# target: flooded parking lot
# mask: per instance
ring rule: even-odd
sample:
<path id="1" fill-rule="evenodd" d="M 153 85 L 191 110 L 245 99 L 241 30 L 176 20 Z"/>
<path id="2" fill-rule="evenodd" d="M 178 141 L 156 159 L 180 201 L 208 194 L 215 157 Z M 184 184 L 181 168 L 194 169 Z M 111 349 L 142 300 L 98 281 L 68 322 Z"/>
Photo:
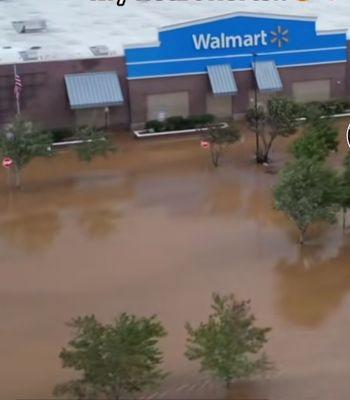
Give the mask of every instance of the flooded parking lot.
<path id="1" fill-rule="evenodd" d="M 138 142 L 122 137 L 119 152 L 106 159 L 99 159 L 88 165 L 79 163 L 71 153 L 65 152 L 51 160 L 36 160 L 24 173 L 21 193 L 7 190 L 5 172 L 0 175 L 0 272 L 1 330 L 0 399 L 49 398 L 54 385 L 73 376 L 61 368 L 58 353 L 70 337 L 65 321 L 79 314 L 94 313 L 105 322 L 123 311 L 145 315 L 158 314 L 170 334 L 162 343 L 165 353 L 165 368 L 172 373 L 154 398 L 202 398 L 253 399 L 258 398 L 294 400 L 329 399 L 345 400 L 349 398 L 350 274 L 350 234 L 343 234 L 340 226 L 316 226 L 310 232 L 308 245 L 302 250 L 297 243 L 297 233 L 292 223 L 272 209 L 271 189 L 277 177 L 252 163 L 254 141 L 247 137 L 244 142 L 235 145 L 225 154 L 222 165 L 216 169 L 211 166 L 208 154 L 200 148 L 197 138 L 157 140 Z M 251 299 L 259 324 L 273 328 L 266 350 L 276 365 L 276 371 L 266 378 L 239 384 L 228 393 L 218 384 L 197 373 L 198 365 L 187 361 L 183 355 L 186 337 L 184 327 L 186 321 L 197 322 L 207 317 L 212 291 L 235 294 L 242 299 Z M 272 155 L 278 167 L 287 159 L 287 142 L 280 140 Z"/>

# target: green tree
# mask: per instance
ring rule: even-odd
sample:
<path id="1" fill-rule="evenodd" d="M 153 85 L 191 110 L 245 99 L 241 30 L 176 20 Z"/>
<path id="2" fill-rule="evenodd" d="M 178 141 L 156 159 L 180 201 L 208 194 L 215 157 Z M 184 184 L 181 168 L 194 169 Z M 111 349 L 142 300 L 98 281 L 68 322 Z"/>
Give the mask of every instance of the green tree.
<path id="1" fill-rule="evenodd" d="M 267 116 L 265 110 L 260 106 L 256 108 L 252 108 L 248 110 L 246 115 L 246 119 L 249 129 L 255 133 L 256 145 L 256 162 L 259 164 L 263 163 L 263 152 L 264 148 L 263 148 L 261 143 L 266 127 L 266 120 Z"/>
<path id="2" fill-rule="evenodd" d="M 299 107 L 293 100 L 284 97 L 276 96 L 269 99 L 267 103 L 266 111 L 260 106 L 257 110 L 253 109 L 249 110 L 246 117 L 249 127 L 256 133 L 256 159 L 257 163 L 265 163 L 269 162 L 269 157 L 272 146 L 277 137 L 287 137 L 293 134 L 297 131 L 298 123 L 297 118 L 300 112 Z"/>
<path id="3" fill-rule="evenodd" d="M 303 158 L 312 158 L 320 161 L 324 161 L 332 151 L 337 151 L 339 142 L 338 139 L 338 132 L 330 120 L 325 118 L 312 121 L 307 123 L 302 136 L 294 142 L 292 149 L 293 155 L 298 159 Z"/>
<path id="4" fill-rule="evenodd" d="M 66 396 L 70 398 L 83 399 L 104 397 L 109 400 L 117 400 L 128 394 L 138 393 L 146 389 L 155 387 L 163 380 L 166 375 L 160 368 L 163 358 L 162 353 L 158 347 L 159 339 L 167 335 L 161 323 L 153 316 L 149 318 L 139 317 L 123 313 L 110 324 L 103 324 L 97 321 L 95 316 L 86 316 L 73 319 L 68 325 L 73 328 L 73 338 L 68 344 L 68 348 L 63 348 L 59 356 L 63 363 L 63 368 L 72 368 L 82 374 L 80 379 L 57 385 L 54 391 L 54 396 Z"/>
<path id="5" fill-rule="evenodd" d="M 336 213 L 338 209 L 336 198 L 337 188 L 337 178 L 336 173 L 323 163 L 317 161 L 313 159 L 302 158 L 291 163 L 284 168 L 280 174 L 279 180 L 274 190 L 275 205 L 276 209 L 285 212 L 296 224 L 300 233 L 300 244 L 304 243 L 306 231 L 311 224 L 318 221 L 324 221 L 334 223 L 336 219 Z"/>
<path id="6" fill-rule="evenodd" d="M 208 322 L 201 322 L 197 328 L 193 328 L 188 322 L 186 328 L 188 334 L 186 356 L 190 360 L 199 360 L 201 364 L 201 371 L 207 371 L 225 382 L 227 387 L 231 384 L 234 379 L 247 378 L 255 374 L 264 372 L 272 368 L 272 364 L 268 360 L 265 354 L 261 352 L 264 345 L 267 341 L 267 335 L 271 329 L 269 328 L 259 328 L 255 326 L 255 317 L 251 312 L 250 301 L 244 301 L 240 302 L 235 299 L 234 295 L 224 296 L 217 294 L 213 294 L 213 302 L 212 306 L 213 312 L 209 317 Z"/>
<path id="7" fill-rule="evenodd" d="M 265 142 L 264 162 L 269 162 L 269 154 L 274 140 L 278 137 L 287 137 L 295 133 L 296 133 L 298 125 L 297 119 L 299 110 L 298 105 L 290 99 L 282 97 L 273 97 L 268 101 L 267 108 L 268 137 Z"/>
<path id="8" fill-rule="evenodd" d="M 221 128 L 216 125 L 208 126 L 202 138 L 210 143 L 211 160 L 214 166 L 218 167 L 222 155 L 225 147 L 229 145 L 234 143 L 240 139 L 240 133 L 238 128 L 235 124 L 231 124 L 225 128 Z"/>
<path id="9" fill-rule="evenodd" d="M 345 231 L 346 225 L 346 218 L 347 212 L 350 207 L 350 154 L 349 154 L 345 157 L 344 164 L 344 168 L 339 178 L 339 193 L 338 191 L 339 205 L 341 206 L 343 213 L 343 228 Z"/>
<path id="10" fill-rule="evenodd" d="M 51 135 L 36 128 L 33 123 L 24 119 L 20 116 L 16 116 L 13 121 L 3 128 L 0 133 L 0 149 L 1 157 L 10 157 L 13 161 L 13 168 L 15 175 L 15 184 L 18 189 L 21 185 L 21 171 L 33 158 L 40 157 L 48 157 L 54 155 L 51 147 L 52 143 Z"/>
<path id="11" fill-rule="evenodd" d="M 82 127 L 78 129 L 74 136 L 75 139 L 81 141 L 81 144 L 75 147 L 76 152 L 78 157 L 81 161 L 90 162 L 94 157 L 99 156 L 107 156 L 108 152 L 112 152 L 115 151 L 115 148 L 105 136 L 104 133 L 90 126 Z"/>

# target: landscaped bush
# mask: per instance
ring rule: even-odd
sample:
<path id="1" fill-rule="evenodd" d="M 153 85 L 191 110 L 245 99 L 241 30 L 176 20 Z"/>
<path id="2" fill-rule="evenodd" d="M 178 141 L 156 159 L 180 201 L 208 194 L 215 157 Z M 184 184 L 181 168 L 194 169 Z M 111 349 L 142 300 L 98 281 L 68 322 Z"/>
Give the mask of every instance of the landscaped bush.
<path id="1" fill-rule="evenodd" d="M 321 108 L 326 112 L 329 114 L 339 114 L 343 113 L 347 110 L 350 109 L 350 102 L 346 100 L 341 99 L 337 99 L 335 100 L 329 101 L 322 104 Z"/>
<path id="2" fill-rule="evenodd" d="M 164 122 L 163 122 L 156 120 L 149 120 L 151 121 L 147 121 L 145 125 L 145 129 L 151 131 L 157 132 L 161 132 L 165 130 L 165 126 Z"/>
<path id="3" fill-rule="evenodd" d="M 52 136 L 53 142 L 61 142 L 67 140 L 72 139 L 74 135 L 74 131 L 72 129 L 68 128 L 56 128 L 50 131 Z"/>
<path id="4" fill-rule="evenodd" d="M 190 116 L 186 118 L 179 116 L 173 116 L 168 118 L 164 121 L 152 120 L 146 122 L 145 127 L 147 131 L 159 132 L 170 131 L 193 129 L 207 125 L 215 122 L 215 117 L 210 114 L 204 114 L 202 115 L 194 116 Z"/>
<path id="5" fill-rule="evenodd" d="M 214 115 L 210 114 L 204 114 L 202 115 L 194 116 L 187 118 L 194 123 L 192 124 L 196 126 L 196 127 L 206 125 L 211 124 L 215 122 L 215 118 Z"/>
<path id="6" fill-rule="evenodd" d="M 328 101 L 325 102 L 315 101 L 303 104 L 298 104 L 299 109 L 297 114 L 301 117 L 305 117 L 310 109 L 319 110 L 321 115 L 330 115 L 341 114 L 350 109 L 350 103 L 348 100 L 340 99 L 336 99 Z"/>
<path id="7" fill-rule="evenodd" d="M 190 120 L 181 116 L 174 116 L 167 118 L 165 122 L 165 130 L 168 131 L 172 131 L 190 129 L 194 126 L 191 126 Z"/>

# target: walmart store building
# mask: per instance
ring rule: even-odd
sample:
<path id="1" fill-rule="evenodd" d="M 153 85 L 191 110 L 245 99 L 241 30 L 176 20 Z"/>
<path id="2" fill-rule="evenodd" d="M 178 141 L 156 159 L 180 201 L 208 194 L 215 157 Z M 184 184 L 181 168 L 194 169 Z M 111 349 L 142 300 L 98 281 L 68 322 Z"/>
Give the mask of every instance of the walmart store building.
<path id="1" fill-rule="evenodd" d="M 160 30 L 158 42 L 126 48 L 125 57 L 127 69 L 131 117 L 133 124 L 156 118 L 162 113 L 169 115 L 187 115 L 210 113 L 223 117 L 244 113 L 254 103 L 254 91 L 257 84 L 259 92 L 259 101 L 263 102 L 270 93 L 283 92 L 298 101 L 326 100 L 341 97 L 348 97 L 350 93 L 347 85 L 348 57 L 346 31 L 316 31 L 316 18 L 285 17 L 272 15 L 233 14 L 229 15 L 172 26 Z"/>
<path id="2" fill-rule="evenodd" d="M 17 66 L 24 82 L 23 112 L 31 118 L 53 127 L 69 126 L 87 123 L 102 125 L 104 120 L 104 111 L 108 106 L 111 125 L 138 126 L 148 120 L 178 115 L 184 116 L 211 113 L 219 117 L 240 116 L 254 103 L 254 90 L 258 88 L 259 102 L 263 103 L 271 93 L 283 93 L 299 101 L 326 100 L 333 98 L 350 98 L 350 84 L 349 47 L 345 30 L 335 31 L 317 31 L 315 18 L 257 14 L 236 13 L 167 27 L 159 30 L 158 41 L 125 48 L 124 56 L 115 57 L 97 57 L 92 59 L 44 62 L 28 62 Z M 8 110 L 5 118 L 13 112 L 13 83 L 12 66 L 0 66 L 0 85 L 5 73 L 12 106 Z M 0 92 L 0 114 L 3 113 Z"/>

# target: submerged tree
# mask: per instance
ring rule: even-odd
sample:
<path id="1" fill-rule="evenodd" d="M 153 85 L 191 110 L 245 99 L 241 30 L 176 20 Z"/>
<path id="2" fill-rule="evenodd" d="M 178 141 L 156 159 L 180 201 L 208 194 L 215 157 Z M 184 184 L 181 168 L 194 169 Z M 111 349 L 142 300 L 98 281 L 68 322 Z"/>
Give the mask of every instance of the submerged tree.
<path id="1" fill-rule="evenodd" d="M 262 106 L 256 108 L 252 108 L 248 110 L 246 116 L 246 120 L 250 129 L 255 133 L 256 147 L 255 155 L 257 163 L 263 163 L 263 157 L 264 149 L 262 141 L 266 126 L 266 117 L 267 119 L 266 113 Z"/>
<path id="2" fill-rule="evenodd" d="M 75 149 L 78 156 L 79 160 L 89 162 L 96 156 L 107 156 L 108 153 L 115 151 L 115 148 L 105 136 L 102 132 L 90 126 L 82 127 L 78 129 L 74 136 L 75 139 L 81 141 L 81 142 Z"/>
<path id="3" fill-rule="evenodd" d="M 18 189 L 21 185 L 21 170 L 33 159 L 37 157 L 47 157 L 52 156 L 52 139 L 51 135 L 36 128 L 33 123 L 24 119 L 20 116 L 16 116 L 12 122 L 4 127 L 0 133 L 0 152 L 2 157 L 10 157 L 13 161 L 13 167 L 15 175 L 15 184 Z"/>
<path id="4" fill-rule="evenodd" d="M 211 158 L 212 162 L 215 167 L 218 167 L 222 155 L 225 147 L 236 142 L 241 138 L 240 133 L 238 128 L 235 124 L 231 124 L 227 127 L 221 128 L 217 125 L 212 125 L 208 127 L 203 136 L 203 139 L 209 142 L 210 146 Z"/>
<path id="5" fill-rule="evenodd" d="M 272 364 L 268 360 L 265 354 L 261 352 L 263 347 L 267 341 L 267 335 L 271 329 L 269 328 L 259 328 L 255 326 L 255 317 L 251 312 L 250 301 L 245 301 L 239 302 L 233 295 L 227 296 L 221 296 L 218 294 L 213 294 L 213 302 L 212 306 L 213 312 L 209 317 L 208 322 L 202 322 L 197 328 L 193 328 L 188 322 L 186 328 L 188 334 L 186 356 L 190 360 L 199 360 L 201 365 L 201 371 L 207 371 L 225 382 L 227 387 L 231 384 L 234 379 L 247 378 L 258 373 L 264 372 L 272 368 Z"/>
<path id="6" fill-rule="evenodd" d="M 63 368 L 72 368 L 82 374 L 79 379 L 58 385 L 54 388 L 54 396 L 65 397 L 77 399 L 104 398 L 110 400 L 117 400 L 126 395 L 138 393 L 146 389 L 155 387 L 163 380 L 166 375 L 160 368 L 163 358 L 162 353 L 158 347 L 158 341 L 167 334 L 161 323 L 153 316 L 149 318 L 141 318 L 123 313 L 111 324 L 103 324 L 97 321 L 95 316 L 86 316 L 73 319 L 69 324 L 74 330 L 73 339 L 68 343 L 68 347 L 63 349 L 59 355 L 63 363 Z"/>
<path id="7" fill-rule="evenodd" d="M 253 109 L 249 109 L 246 117 L 249 127 L 256 133 L 256 159 L 257 163 L 265 163 L 269 162 L 269 157 L 272 146 L 277 137 L 288 137 L 296 132 L 298 124 L 297 117 L 298 117 L 299 109 L 296 103 L 288 98 L 276 96 L 268 100 L 266 112 L 261 106 L 257 110 Z"/>
<path id="8" fill-rule="evenodd" d="M 276 209 L 285 212 L 296 224 L 300 233 L 300 243 L 303 244 L 305 240 L 305 235 L 309 226 L 313 223 L 319 221 L 334 223 L 336 219 L 336 213 L 339 207 L 336 200 L 338 190 L 336 173 L 323 163 L 312 159 L 303 158 L 289 164 L 282 170 L 277 184 L 274 191 L 275 205 Z"/>
<path id="9" fill-rule="evenodd" d="M 344 162 L 344 169 L 342 173 L 339 178 L 339 188 L 338 192 L 339 204 L 342 209 L 343 213 L 343 228 L 345 231 L 346 225 L 346 218 L 347 212 L 350 207 L 350 154 L 348 154 L 345 159 Z"/>
<path id="10" fill-rule="evenodd" d="M 324 161 L 329 156 L 332 151 L 337 151 L 339 142 L 338 139 L 338 132 L 333 123 L 327 118 L 320 118 L 318 119 L 312 119 L 307 122 L 302 136 L 293 143 L 292 150 L 293 154 L 297 159 L 304 158 L 308 159 L 312 158 L 319 161 Z"/>

